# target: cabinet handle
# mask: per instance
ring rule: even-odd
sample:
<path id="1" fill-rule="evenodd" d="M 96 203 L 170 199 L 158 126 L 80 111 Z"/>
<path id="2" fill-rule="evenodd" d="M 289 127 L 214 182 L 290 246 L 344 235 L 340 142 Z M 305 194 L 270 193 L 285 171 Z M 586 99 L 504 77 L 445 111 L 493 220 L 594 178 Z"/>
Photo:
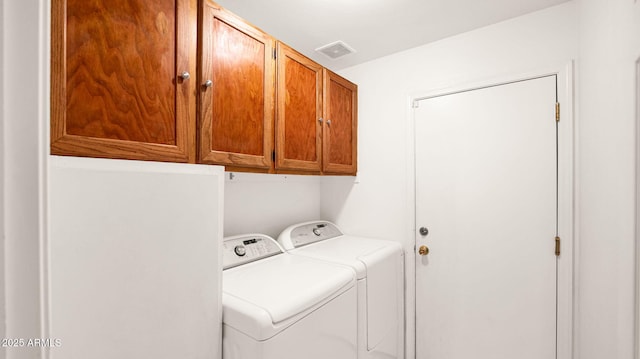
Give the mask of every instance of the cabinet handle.
<path id="1" fill-rule="evenodd" d="M 186 71 L 185 71 L 181 73 L 180 76 L 182 79 L 183 80 L 188 80 L 190 77 L 190 73 Z"/>
<path id="2" fill-rule="evenodd" d="M 319 118 L 318 120 L 321 125 L 323 122 L 323 118 Z"/>
<path id="3" fill-rule="evenodd" d="M 331 120 L 327 120 L 326 122 L 329 127 L 331 126 Z"/>
<path id="4" fill-rule="evenodd" d="M 212 86 L 213 84 L 214 83 L 210 80 L 206 80 L 204 84 L 202 85 L 207 88 L 208 88 Z"/>

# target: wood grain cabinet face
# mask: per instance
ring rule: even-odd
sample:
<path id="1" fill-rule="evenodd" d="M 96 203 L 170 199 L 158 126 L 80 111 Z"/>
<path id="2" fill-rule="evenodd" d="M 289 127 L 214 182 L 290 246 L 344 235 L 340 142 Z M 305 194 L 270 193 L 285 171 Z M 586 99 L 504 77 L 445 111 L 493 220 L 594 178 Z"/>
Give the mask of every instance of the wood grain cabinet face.
<path id="1" fill-rule="evenodd" d="M 357 166 L 357 87 L 282 43 L 278 42 L 277 83 L 276 78 L 275 39 L 209 0 L 52 0 L 51 111 L 51 153 L 61 155 L 216 164 L 249 171 L 355 175 Z M 202 14 L 198 20 L 198 3 Z M 275 164 L 272 156 L 275 149 Z"/>
<path id="2" fill-rule="evenodd" d="M 324 68 L 324 86 L 323 90 L 324 104 L 323 145 L 323 172 L 329 174 L 338 174 L 355 175 L 357 171 L 357 86 L 345 79 Z"/>
<path id="3" fill-rule="evenodd" d="M 201 29 L 200 87 L 199 162 L 269 170 L 272 166 L 274 107 L 275 97 L 275 61 L 273 57 L 274 39 L 208 0 L 203 2 L 203 15 Z"/>
<path id="4" fill-rule="evenodd" d="M 197 0 L 52 0 L 52 31 L 51 154 L 182 162 L 195 161 L 195 98 L 193 94 L 195 78 L 179 77 L 184 71 L 195 76 L 195 32 L 197 21 Z"/>
<path id="5" fill-rule="evenodd" d="M 298 170 L 320 172 L 322 161 L 322 79 L 323 69 L 320 65 L 305 57 L 283 43 L 278 42 L 277 47 L 278 52 L 276 128 L 276 170 L 285 170 L 294 171 Z"/>

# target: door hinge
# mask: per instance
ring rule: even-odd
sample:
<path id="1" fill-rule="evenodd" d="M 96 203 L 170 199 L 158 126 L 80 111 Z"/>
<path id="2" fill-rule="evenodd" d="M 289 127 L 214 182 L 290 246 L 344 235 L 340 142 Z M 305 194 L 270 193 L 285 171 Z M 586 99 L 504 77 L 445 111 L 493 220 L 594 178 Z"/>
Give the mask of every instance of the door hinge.
<path id="1" fill-rule="evenodd" d="M 556 236 L 555 239 L 555 255 L 558 256 L 560 255 L 560 237 Z"/>
<path id="2" fill-rule="evenodd" d="M 556 101 L 555 108 L 555 114 L 556 122 L 559 122 L 560 120 L 560 104 L 557 102 Z"/>
<path id="3" fill-rule="evenodd" d="M 274 161 L 275 163 L 276 157 L 275 150 L 273 150 L 272 153 L 272 161 Z"/>
<path id="4" fill-rule="evenodd" d="M 273 51 L 273 59 L 276 60 L 277 60 L 277 49 L 274 48 Z"/>

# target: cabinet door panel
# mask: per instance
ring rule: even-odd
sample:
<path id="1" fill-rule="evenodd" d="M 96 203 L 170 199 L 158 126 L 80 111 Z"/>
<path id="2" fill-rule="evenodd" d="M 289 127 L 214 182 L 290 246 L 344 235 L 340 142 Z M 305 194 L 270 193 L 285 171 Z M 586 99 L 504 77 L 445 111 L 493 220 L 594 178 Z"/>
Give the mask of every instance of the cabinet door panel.
<path id="1" fill-rule="evenodd" d="M 277 111 L 276 124 L 276 169 L 320 171 L 322 155 L 322 129 L 320 121 L 322 114 L 322 67 L 284 44 L 278 43 Z"/>
<path id="2" fill-rule="evenodd" d="M 324 85 L 325 119 L 323 131 L 323 142 L 324 148 L 323 171 L 328 173 L 356 175 L 357 167 L 357 86 L 343 78 L 325 69 Z"/>
<path id="3" fill-rule="evenodd" d="M 271 154 L 273 146 L 274 78 L 273 39 L 259 30 L 252 27 L 233 15 L 209 2 L 204 3 L 202 31 L 201 90 L 200 162 L 249 167 L 270 168 L 272 163 Z M 212 81 L 210 86 L 204 85 L 207 80 Z"/>
<path id="4" fill-rule="evenodd" d="M 195 101 L 189 90 L 191 83 L 178 77 L 177 73 L 194 71 L 195 47 L 190 45 L 191 22 L 195 21 L 195 0 L 160 0 L 151 2 L 143 0 L 52 0 L 52 118 L 51 145 L 53 154 L 172 161 L 187 161 L 195 138 L 193 124 Z"/>

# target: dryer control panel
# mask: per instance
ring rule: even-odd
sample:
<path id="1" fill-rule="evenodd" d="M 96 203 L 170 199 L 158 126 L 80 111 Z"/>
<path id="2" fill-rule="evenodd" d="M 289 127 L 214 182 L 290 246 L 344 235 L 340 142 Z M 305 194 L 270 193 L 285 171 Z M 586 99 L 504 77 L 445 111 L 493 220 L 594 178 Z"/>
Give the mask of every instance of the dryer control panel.
<path id="1" fill-rule="evenodd" d="M 308 222 L 288 228 L 279 236 L 279 240 L 283 247 L 288 250 L 321 241 L 344 235 L 335 224 L 325 221 L 317 221 L 315 222 Z"/>
<path id="2" fill-rule="evenodd" d="M 227 269 L 275 255 L 283 253 L 283 250 L 274 239 L 266 235 L 260 234 L 248 234 L 224 238 L 223 243 L 223 269 Z"/>

